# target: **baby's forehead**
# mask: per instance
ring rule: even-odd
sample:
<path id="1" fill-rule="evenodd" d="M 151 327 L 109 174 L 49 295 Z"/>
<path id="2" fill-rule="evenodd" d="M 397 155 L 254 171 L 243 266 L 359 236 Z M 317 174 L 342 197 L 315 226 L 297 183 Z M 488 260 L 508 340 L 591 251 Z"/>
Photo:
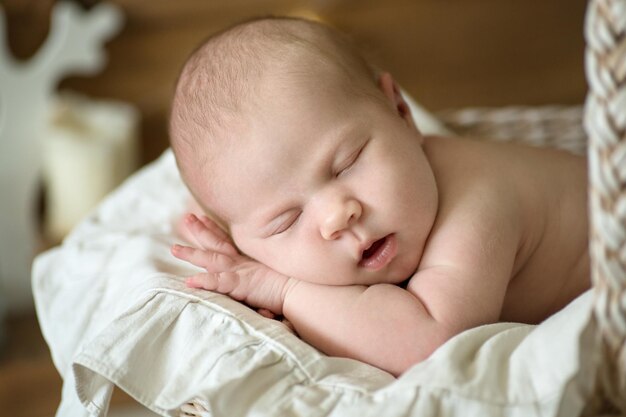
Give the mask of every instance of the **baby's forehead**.
<path id="1" fill-rule="evenodd" d="M 190 182 L 206 206 L 214 208 L 223 217 L 227 219 L 238 217 L 241 207 L 223 203 L 230 195 L 239 194 L 242 204 L 252 197 L 251 193 L 237 191 L 255 188 L 274 191 L 270 186 L 286 175 L 278 167 L 287 164 L 291 175 L 299 166 L 304 171 L 309 165 L 315 153 L 322 152 L 328 154 L 332 145 L 325 145 L 326 129 L 332 127 L 337 137 L 349 137 L 352 130 L 356 130 L 353 111 L 323 111 L 314 106 L 326 102 L 308 98 L 326 89 L 326 99 L 333 101 L 340 100 L 333 95 L 337 92 L 327 85 L 322 87 L 315 81 L 308 81 L 301 76 L 296 84 L 291 80 L 281 87 L 282 77 L 273 77 L 259 92 L 235 112 L 229 112 L 221 125 L 195 136 L 187 160 L 183 161 L 194 178 Z M 345 101 L 356 105 L 358 100 L 344 97 Z M 317 155 L 315 159 L 320 160 L 322 155 Z M 291 165 L 290 160 L 294 161 L 295 168 Z"/>

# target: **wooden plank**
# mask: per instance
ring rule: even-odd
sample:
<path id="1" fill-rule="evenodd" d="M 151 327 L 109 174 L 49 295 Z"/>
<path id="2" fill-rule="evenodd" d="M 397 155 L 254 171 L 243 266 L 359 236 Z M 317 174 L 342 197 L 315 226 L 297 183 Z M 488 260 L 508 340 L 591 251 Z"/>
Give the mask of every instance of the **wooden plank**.
<path id="1" fill-rule="evenodd" d="M 54 415 L 61 399 L 62 379 L 53 364 L 46 344 L 41 333 L 36 316 L 31 314 L 8 317 L 6 324 L 7 335 L 7 343 L 2 350 L 0 356 L 0 415 L 15 417 L 50 417 Z M 134 400 L 120 389 L 115 389 L 111 403 L 111 409 L 137 404 Z"/>
<path id="2" fill-rule="evenodd" d="M 0 368 L 0 407 L 3 415 L 15 417 L 46 416 L 53 416 L 60 402 L 62 381 L 49 358 L 28 358 L 26 359 L 16 360 L 3 364 Z"/>
<path id="3" fill-rule="evenodd" d="M 395 7 L 374 6 L 343 11 L 335 10 L 335 20 L 339 26 L 354 34 L 373 51 L 379 64 L 391 70 L 405 86 L 432 109 L 480 105 L 541 104 L 563 102 L 582 102 L 586 90 L 583 66 L 584 41 L 582 35 L 583 16 L 586 2 L 582 0 L 569 1 L 566 8 L 561 1 L 545 1 L 539 5 L 521 1 L 476 0 L 471 2 L 452 1 L 444 2 L 427 1 L 413 2 L 401 2 Z"/>
<path id="4" fill-rule="evenodd" d="M 583 47 L 582 28 L 586 0 L 547 0 L 539 3 L 520 0 L 503 2 L 498 0 L 449 1 L 429 0 L 358 1 L 352 0 L 258 0 L 168 1 L 112 0 L 124 9 L 127 17 L 125 30 L 107 46 L 110 59 L 108 68 L 100 75 L 90 78 L 71 78 L 62 83 L 62 87 L 76 89 L 97 97 L 110 97 L 128 101 L 138 106 L 144 116 L 143 129 L 144 162 L 153 159 L 167 146 L 166 119 L 174 81 L 186 55 L 208 34 L 247 17 L 273 12 L 280 14 L 308 11 L 320 14 L 324 19 L 351 34 L 357 44 L 369 54 L 379 66 L 390 70 L 407 90 L 430 109 L 473 106 L 522 104 L 581 103 L 586 91 L 583 68 Z M 45 7 L 28 0 L 6 0 L 20 24 L 38 19 L 27 19 L 29 11 L 39 17 L 39 25 L 31 23 L 31 32 L 16 30 L 18 49 L 33 45 L 34 33 L 41 37 L 41 20 Z"/>

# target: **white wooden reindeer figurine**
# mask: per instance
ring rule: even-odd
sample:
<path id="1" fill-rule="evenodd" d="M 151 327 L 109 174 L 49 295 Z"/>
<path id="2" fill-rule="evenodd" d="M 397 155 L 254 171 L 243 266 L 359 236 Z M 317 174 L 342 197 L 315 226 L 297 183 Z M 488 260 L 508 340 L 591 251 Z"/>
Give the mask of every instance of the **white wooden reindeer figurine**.
<path id="1" fill-rule="evenodd" d="M 69 73 L 91 74 L 99 71 L 105 63 L 103 44 L 121 28 L 122 15 L 119 9 L 109 4 L 100 4 L 88 11 L 84 11 L 74 3 L 60 1 L 54 8 L 49 36 L 41 47 L 30 60 L 23 62 L 16 61 L 10 54 L 6 38 L 5 17 L 0 6 L 0 296 L 5 296 L 10 309 L 20 309 L 31 305 L 30 268 L 36 246 L 36 231 L 35 204 L 40 181 L 42 142 L 46 138 L 41 136 L 48 112 L 48 104 L 59 81 Z"/>

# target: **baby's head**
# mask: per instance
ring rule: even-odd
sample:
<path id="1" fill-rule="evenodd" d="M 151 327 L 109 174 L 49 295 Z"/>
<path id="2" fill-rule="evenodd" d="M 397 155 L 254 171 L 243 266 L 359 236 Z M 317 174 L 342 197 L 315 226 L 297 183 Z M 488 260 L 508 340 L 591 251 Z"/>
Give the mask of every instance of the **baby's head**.
<path id="1" fill-rule="evenodd" d="M 200 205 L 227 226 L 235 242 L 242 251 L 282 273 L 307 281 L 330 284 L 371 284 L 381 282 L 397 283 L 407 278 L 417 267 L 437 210 L 437 191 L 433 174 L 422 148 L 422 138 L 414 124 L 409 109 L 391 76 L 385 73 L 378 75 L 343 37 L 326 26 L 298 19 L 270 18 L 244 23 L 213 36 L 194 52 L 183 68 L 176 89 L 170 120 L 171 142 L 182 177 Z"/>
<path id="2" fill-rule="evenodd" d="M 195 160 L 201 158 L 203 163 L 210 163 L 206 158 L 223 158 L 222 154 L 215 151 L 215 146 L 238 145 L 238 140 L 233 135 L 235 129 L 251 122 L 268 101 L 280 94 L 297 105 L 299 97 L 292 91 L 298 83 L 310 83 L 316 88 L 332 89 L 337 88 L 346 89 L 345 93 L 379 95 L 375 82 L 376 76 L 372 68 L 344 38 L 324 25 L 302 19 L 277 17 L 258 19 L 242 23 L 213 35 L 195 50 L 185 64 L 179 77 L 172 105 L 170 124 L 171 143 L 182 175 L 187 183 L 197 173 Z"/>

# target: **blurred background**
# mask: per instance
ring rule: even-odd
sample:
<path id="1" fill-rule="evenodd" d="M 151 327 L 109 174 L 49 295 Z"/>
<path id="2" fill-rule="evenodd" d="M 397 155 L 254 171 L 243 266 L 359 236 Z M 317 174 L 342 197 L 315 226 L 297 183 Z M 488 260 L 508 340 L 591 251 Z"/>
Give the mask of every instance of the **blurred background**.
<path id="1" fill-rule="evenodd" d="M 124 14 L 121 29 L 103 45 L 108 60 L 99 73 L 80 76 L 68 74 L 53 84 L 44 122 L 39 131 L 44 174 L 36 191 L 33 221 L 36 237 L 35 254 L 58 244 L 74 223 L 127 175 L 159 156 L 168 147 L 167 114 L 175 79 L 187 55 L 200 41 L 212 33 L 245 18 L 269 14 L 302 16 L 320 19 L 347 33 L 370 60 L 393 74 L 403 87 L 423 106 L 434 113 L 468 107 L 559 104 L 582 104 L 585 96 L 583 21 L 586 1 L 579 0 L 263 0 L 109 0 Z M 0 286 L 0 415 L 39 417 L 53 416 L 60 399 L 61 382 L 38 326 L 27 284 L 28 274 L 4 274 Z M 35 56 L 51 32 L 50 19 L 56 0 L 0 0 L 6 19 L 7 46 L 0 43 L 0 48 L 18 60 L 27 63 Z M 124 393 L 114 393 L 112 416 L 143 416 Z M 19 162 L 20 154 L 10 142 L 18 140 L 0 129 L 0 151 Z M 18 181 L 5 183 L 0 192 L 0 200 L 6 201 L 18 193 Z M 0 125 L 10 112 L 14 101 L 0 98 Z M 104 2 L 94 0 L 73 1 L 83 10 L 88 12 Z M 98 146 L 76 145 L 76 131 Z M 9 84 L 6 72 L 0 71 L 0 97 Z M 21 118 L 28 120 L 29 114 L 23 110 Z M 69 190 L 79 198 L 68 199 Z M 6 224 L 8 214 L 0 212 Z M 18 91 L 29 92 L 28 85 Z"/>

